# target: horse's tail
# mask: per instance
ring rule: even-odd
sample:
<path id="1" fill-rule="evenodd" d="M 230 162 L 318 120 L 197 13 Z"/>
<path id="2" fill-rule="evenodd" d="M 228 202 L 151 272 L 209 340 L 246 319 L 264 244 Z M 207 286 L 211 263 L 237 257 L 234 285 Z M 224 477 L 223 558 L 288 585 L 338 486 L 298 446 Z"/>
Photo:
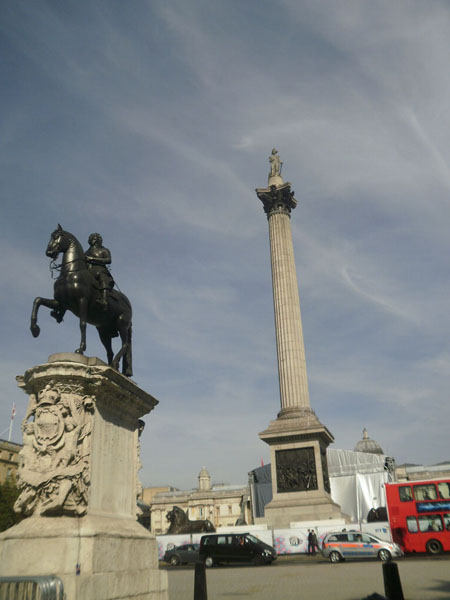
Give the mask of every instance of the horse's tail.
<path id="1" fill-rule="evenodd" d="M 127 338 L 127 349 L 125 355 L 123 359 L 124 367 L 124 374 L 129 377 L 133 376 L 132 363 L 132 326 L 131 322 L 128 329 Z"/>

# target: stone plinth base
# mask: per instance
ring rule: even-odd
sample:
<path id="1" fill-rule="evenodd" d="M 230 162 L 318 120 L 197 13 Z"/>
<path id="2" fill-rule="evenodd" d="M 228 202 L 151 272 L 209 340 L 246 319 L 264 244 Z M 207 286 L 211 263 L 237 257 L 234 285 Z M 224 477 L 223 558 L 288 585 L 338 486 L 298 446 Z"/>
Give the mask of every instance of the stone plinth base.
<path id="1" fill-rule="evenodd" d="M 0 576 L 25 576 L 51 574 L 62 578 L 66 600 L 122 600 L 134 598 L 138 600 L 167 600 L 167 573 L 158 569 L 158 553 L 156 539 L 137 522 L 127 519 L 89 515 L 80 518 L 64 517 L 30 517 L 0 535 Z"/>
<path id="2" fill-rule="evenodd" d="M 17 378 L 19 386 L 29 395 L 29 404 L 22 427 L 24 433 L 18 473 L 19 496 L 14 509 L 27 518 L 0 535 L 0 576 L 56 575 L 63 581 L 66 600 L 167 600 L 167 573 L 158 570 L 158 551 L 155 537 L 137 522 L 137 494 L 139 490 L 140 448 L 139 437 L 144 424 L 141 418 L 153 409 L 158 401 L 134 383 L 98 359 L 72 354 L 58 354 L 50 357 L 47 363 L 33 367 Z"/>
<path id="3" fill-rule="evenodd" d="M 289 528 L 292 523 L 298 521 L 319 521 L 331 519 L 340 519 L 345 518 L 342 513 L 339 505 L 335 504 L 328 495 L 324 497 L 312 499 L 292 498 L 274 501 L 272 501 L 265 506 L 265 521 L 269 527 L 276 528 Z"/>
<path id="4" fill-rule="evenodd" d="M 308 408 L 282 410 L 277 419 L 271 422 L 268 428 L 259 434 L 260 438 L 270 446 L 271 456 L 272 501 L 265 506 L 265 520 L 270 527 L 288 528 L 291 522 L 300 521 L 314 521 L 332 519 L 349 519 L 340 511 L 340 506 L 331 500 L 326 453 L 326 448 L 333 440 L 333 436 L 325 426 L 321 424 L 314 412 Z"/>

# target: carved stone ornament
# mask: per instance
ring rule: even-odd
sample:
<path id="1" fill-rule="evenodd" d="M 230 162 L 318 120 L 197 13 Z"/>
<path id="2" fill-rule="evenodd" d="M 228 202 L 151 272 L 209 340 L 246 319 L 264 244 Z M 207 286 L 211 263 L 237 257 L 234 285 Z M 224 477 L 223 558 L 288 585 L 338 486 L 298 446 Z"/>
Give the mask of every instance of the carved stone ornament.
<path id="1" fill-rule="evenodd" d="M 86 396 L 68 391 L 51 380 L 36 394 L 31 394 L 27 412 L 22 424 L 23 438 L 23 447 L 19 455 L 18 483 L 20 494 L 14 506 L 15 511 L 24 515 L 83 515 L 87 510 L 90 469 L 89 461 L 94 399 L 90 396 Z"/>
<path id="2" fill-rule="evenodd" d="M 268 218 L 275 214 L 284 214 L 290 216 L 291 210 L 297 206 L 297 200 L 295 199 L 294 192 L 291 188 L 291 184 L 287 182 L 277 186 L 273 185 L 268 188 L 257 188 L 256 193 L 259 199 L 262 201 L 264 210 Z"/>
<path id="3" fill-rule="evenodd" d="M 138 428 L 137 443 L 136 452 L 137 460 L 135 461 L 136 467 L 136 497 L 137 501 L 142 498 L 143 492 L 143 487 L 139 477 L 139 473 L 142 468 L 142 463 L 140 458 L 141 454 L 141 449 L 140 438 L 143 432 L 145 427 L 145 422 L 139 418 L 138 423 Z M 143 511 L 136 501 L 136 516 L 137 518 L 143 515 Z"/>
<path id="4" fill-rule="evenodd" d="M 322 446 L 321 446 L 320 450 L 321 458 L 322 471 L 323 475 L 323 480 L 324 488 L 326 492 L 331 493 L 330 483 L 328 470 L 328 466 L 326 452 L 326 448 Z"/>
<path id="5" fill-rule="evenodd" d="M 313 447 L 307 447 L 276 451 L 276 461 L 277 489 L 278 493 L 318 490 L 316 467 Z"/>

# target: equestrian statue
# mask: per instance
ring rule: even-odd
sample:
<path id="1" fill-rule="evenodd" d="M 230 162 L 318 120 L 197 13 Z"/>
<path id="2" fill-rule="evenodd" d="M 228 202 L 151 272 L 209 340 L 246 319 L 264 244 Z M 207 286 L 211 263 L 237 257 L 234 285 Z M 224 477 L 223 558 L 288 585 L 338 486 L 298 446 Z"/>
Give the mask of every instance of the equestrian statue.
<path id="1" fill-rule="evenodd" d="M 80 346 L 74 351 L 82 355 L 86 349 L 86 323 L 96 326 L 101 341 L 106 349 L 108 364 L 118 371 L 120 359 L 122 359 L 122 374 L 132 377 L 132 309 L 128 298 L 122 293 L 114 288 L 114 281 L 107 267 L 111 262 L 111 255 L 109 249 L 103 247 L 102 237 L 96 232 L 89 236 L 89 248 L 85 253 L 80 243 L 74 235 L 64 230 L 60 226 L 52 233 L 45 254 L 52 259 L 51 270 L 59 269 L 60 273 L 54 284 L 54 299 L 36 297 L 33 303 L 30 328 L 34 338 L 40 335 L 40 329 L 37 323 L 38 308 L 42 305 L 51 309 L 51 315 L 59 324 L 63 319 L 65 313 L 68 309 L 79 318 L 81 337 Z M 112 338 L 118 336 L 121 340 L 121 348 L 115 356 L 112 347 Z M 61 252 L 63 256 L 61 265 L 55 266 L 55 260 Z"/>

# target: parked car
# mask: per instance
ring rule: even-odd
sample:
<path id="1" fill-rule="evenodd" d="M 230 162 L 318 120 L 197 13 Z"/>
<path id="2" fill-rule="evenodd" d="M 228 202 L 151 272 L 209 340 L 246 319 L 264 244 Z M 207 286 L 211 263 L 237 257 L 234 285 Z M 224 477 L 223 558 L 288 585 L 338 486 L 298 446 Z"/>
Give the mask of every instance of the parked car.
<path id="1" fill-rule="evenodd" d="M 185 544 L 173 548 L 166 551 L 164 555 L 163 560 L 172 566 L 176 566 L 181 564 L 196 563 L 199 559 L 199 544 Z"/>
<path id="2" fill-rule="evenodd" d="M 202 536 L 200 543 L 199 557 L 207 567 L 211 567 L 216 564 L 234 562 L 251 562 L 258 565 L 263 564 L 271 564 L 277 557 L 276 550 L 271 546 L 263 542 L 249 533 L 229 534 L 210 534 Z"/>
<path id="3" fill-rule="evenodd" d="M 349 558 L 378 558 L 383 561 L 389 561 L 393 557 L 399 557 L 403 556 L 403 552 L 398 544 L 382 540 L 371 534 L 362 533 L 358 531 L 351 531 L 345 532 L 341 531 L 328 533 L 323 540 L 322 549 L 322 553 L 324 557 L 329 558 L 330 562 L 335 563 L 342 561 Z"/>

